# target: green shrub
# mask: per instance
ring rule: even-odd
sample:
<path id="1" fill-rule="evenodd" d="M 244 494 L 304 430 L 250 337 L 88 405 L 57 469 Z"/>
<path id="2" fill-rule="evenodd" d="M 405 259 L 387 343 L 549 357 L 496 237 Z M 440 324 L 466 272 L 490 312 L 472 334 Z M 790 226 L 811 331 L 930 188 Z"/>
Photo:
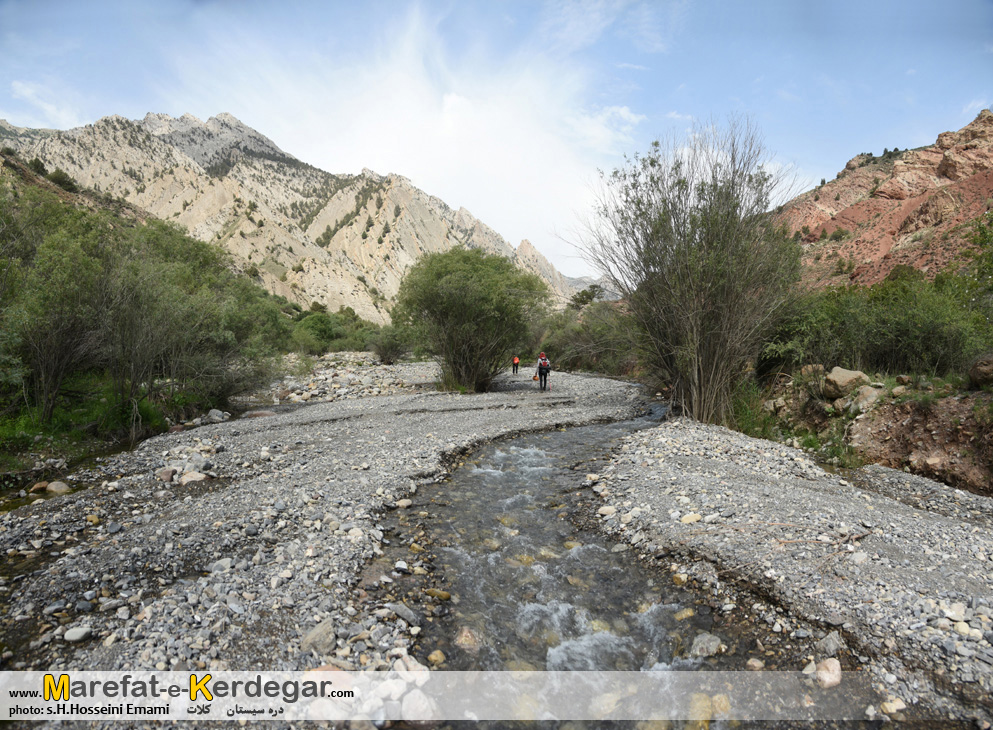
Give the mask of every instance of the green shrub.
<path id="1" fill-rule="evenodd" d="M 369 338 L 369 346 L 383 364 L 392 364 L 403 357 L 410 350 L 404 331 L 392 325 L 386 325 L 381 328 Z"/>
<path id="2" fill-rule="evenodd" d="M 960 276 L 941 276 L 931 283 L 911 267 L 897 267 L 886 281 L 869 288 L 849 287 L 824 290 L 807 295 L 797 302 L 764 347 L 760 368 L 764 372 L 796 369 L 799 365 L 816 363 L 831 367 L 835 365 L 872 372 L 903 372 L 943 374 L 965 369 L 981 351 L 993 348 L 993 328 L 973 300 L 973 287 Z M 849 269 L 853 261 L 842 268 Z"/>
<path id="3" fill-rule="evenodd" d="M 634 324 L 613 302 L 593 302 L 584 306 L 581 312 L 573 306 L 551 314 L 540 323 L 536 346 L 530 349 L 547 352 L 554 360 L 556 366 L 566 370 L 576 370 L 616 375 L 632 375 L 639 370 L 639 345 Z"/>
<path id="4" fill-rule="evenodd" d="M 409 270 L 401 285 L 392 319 L 413 333 L 413 337 L 425 343 L 439 360 L 444 385 L 449 388 L 485 391 L 528 336 L 533 322 L 544 307 L 548 294 L 546 285 L 536 276 L 522 272 L 510 260 L 475 249 L 455 248 L 447 252 L 425 255 Z"/>
<path id="5" fill-rule="evenodd" d="M 47 176 L 47 169 L 43 162 L 39 158 L 35 157 L 28 162 L 28 167 L 39 176 Z"/>
<path id="6" fill-rule="evenodd" d="M 46 176 L 49 180 L 65 190 L 69 192 L 78 192 L 79 188 L 74 179 L 61 169 L 57 168 Z"/>

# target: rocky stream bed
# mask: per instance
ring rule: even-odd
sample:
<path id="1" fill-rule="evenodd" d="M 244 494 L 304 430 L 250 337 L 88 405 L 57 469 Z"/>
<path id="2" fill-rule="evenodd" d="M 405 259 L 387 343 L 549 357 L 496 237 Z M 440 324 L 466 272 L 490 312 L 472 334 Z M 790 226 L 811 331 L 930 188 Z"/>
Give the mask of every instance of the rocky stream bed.
<path id="1" fill-rule="evenodd" d="M 328 664 L 346 670 L 447 665 L 433 629 L 458 604 L 436 562 L 436 550 L 417 520 L 432 510 L 425 495 L 482 444 L 520 434 L 630 418 L 646 405 L 638 387 L 614 380 L 553 373 L 551 392 L 537 392 L 528 376 L 502 376 L 494 393 L 466 396 L 435 392 L 432 364 L 371 365 L 359 357 L 321 361 L 312 379 L 278 383 L 263 401 L 299 404 L 153 438 L 66 479 L 70 493 L 36 501 L 0 515 L 2 669 L 302 670 Z M 641 560 L 664 583 L 685 592 L 687 611 L 707 617 L 713 652 L 729 668 L 810 670 L 833 660 L 846 670 L 869 673 L 879 696 L 866 706 L 865 720 L 989 727 L 993 675 L 991 500 L 877 466 L 843 477 L 824 472 L 799 450 L 679 419 L 629 434 L 608 461 L 576 466 L 572 519 L 605 533 L 627 561 Z"/>

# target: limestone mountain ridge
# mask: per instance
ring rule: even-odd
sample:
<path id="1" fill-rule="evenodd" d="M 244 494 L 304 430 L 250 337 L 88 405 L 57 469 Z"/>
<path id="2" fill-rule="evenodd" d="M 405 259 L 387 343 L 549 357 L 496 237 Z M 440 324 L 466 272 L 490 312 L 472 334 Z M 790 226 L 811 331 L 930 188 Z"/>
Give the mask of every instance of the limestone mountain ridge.
<path id="1" fill-rule="evenodd" d="M 215 243 L 231 253 L 233 264 L 271 291 L 308 308 L 314 301 L 333 311 L 346 305 L 371 322 L 384 322 L 404 274 L 421 255 L 463 245 L 504 256 L 548 282 L 556 302 L 563 302 L 591 281 L 565 277 L 526 240 L 517 249 L 462 207 L 457 210 L 419 189 L 403 176 L 363 170 L 360 174 L 333 174 L 314 167 L 281 150 L 275 143 L 229 114 L 219 114 L 204 122 L 188 113 L 178 118 L 149 112 L 141 121 L 112 115 L 85 126 L 63 131 L 19 128 L 0 119 L 0 142 L 26 160 L 37 157 L 50 170 L 61 168 L 79 184 L 112 199 L 124 200 L 158 218 L 177 223 L 198 239 Z"/>
<path id="2" fill-rule="evenodd" d="M 897 265 L 911 266 L 931 277 L 950 266 L 956 269 L 971 246 L 972 221 L 993 207 L 993 112 L 983 109 L 973 121 L 960 130 L 941 133 L 934 144 L 910 150 L 885 150 L 880 157 L 867 152 L 852 157 L 836 177 L 798 196 L 784 206 L 779 216 L 789 230 L 799 232 L 803 244 L 805 279 L 815 284 L 857 283 L 867 285 L 883 280 Z"/>

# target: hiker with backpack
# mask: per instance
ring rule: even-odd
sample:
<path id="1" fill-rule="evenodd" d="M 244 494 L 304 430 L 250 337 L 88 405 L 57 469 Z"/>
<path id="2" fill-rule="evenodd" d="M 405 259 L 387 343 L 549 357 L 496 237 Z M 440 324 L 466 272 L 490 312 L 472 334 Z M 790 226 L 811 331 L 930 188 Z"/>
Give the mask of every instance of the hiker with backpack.
<path id="1" fill-rule="evenodd" d="M 550 370 L 550 362 L 543 351 L 541 352 L 537 362 L 536 375 L 539 382 L 540 390 L 545 391 L 547 388 L 548 374 Z"/>

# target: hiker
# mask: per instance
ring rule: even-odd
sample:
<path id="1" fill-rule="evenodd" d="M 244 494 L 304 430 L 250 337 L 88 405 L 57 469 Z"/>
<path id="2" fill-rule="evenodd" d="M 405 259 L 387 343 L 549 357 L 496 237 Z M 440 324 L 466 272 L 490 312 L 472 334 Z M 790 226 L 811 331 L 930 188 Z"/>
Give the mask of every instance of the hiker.
<path id="1" fill-rule="evenodd" d="M 518 373 L 519 363 L 520 361 L 519 357 L 515 355 L 513 358 L 513 374 L 517 374 Z"/>
<path id="2" fill-rule="evenodd" d="M 538 357 L 536 372 L 539 380 L 540 390 L 544 391 L 547 388 L 548 374 L 550 370 L 550 362 L 543 351 Z"/>

